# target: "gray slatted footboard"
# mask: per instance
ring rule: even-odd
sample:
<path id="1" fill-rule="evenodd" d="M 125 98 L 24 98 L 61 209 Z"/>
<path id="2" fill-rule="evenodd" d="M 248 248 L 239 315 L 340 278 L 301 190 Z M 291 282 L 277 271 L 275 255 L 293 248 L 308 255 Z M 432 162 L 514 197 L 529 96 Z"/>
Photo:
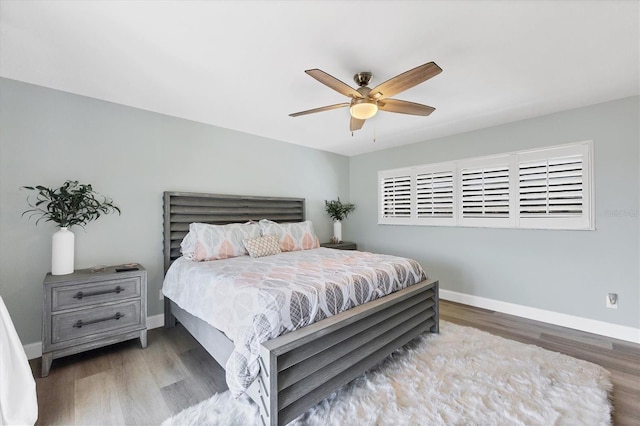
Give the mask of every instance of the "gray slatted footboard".
<path id="1" fill-rule="evenodd" d="M 278 425 L 288 423 L 339 388 L 381 362 L 385 357 L 426 331 L 438 333 L 438 280 L 427 280 L 396 293 L 354 308 L 311 325 L 263 343 L 261 350 L 261 372 L 248 393 L 258 402 L 261 416 L 265 425 Z"/>

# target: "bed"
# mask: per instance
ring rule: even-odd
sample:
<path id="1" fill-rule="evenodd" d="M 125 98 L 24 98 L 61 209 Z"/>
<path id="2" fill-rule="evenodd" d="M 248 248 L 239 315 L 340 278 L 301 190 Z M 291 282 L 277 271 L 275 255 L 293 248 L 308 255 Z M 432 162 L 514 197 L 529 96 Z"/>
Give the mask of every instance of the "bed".
<path id="1" fill-rule="evenodd" d="M 391 353 L 424 332 L 438 333 L 438 280 L 426 279 L 408 287 L 267 341 L 260 344 L 258 357 L 259 371 L 256 378 L 246 390 L 247 395 L 257 404 L 263 425 L 276 425 L 288 423 L 337 389 L 376 365 Z M 305 221 L 304 199 L 275 197 L 256 197 L 178 192 L 164 192 L 164 264 L 166 273 L 173 262 L 181 256 L 180 245 L 192 222 L 215 224 L 241 223 L 266 219 L 281 223 Z M 177 320 L 195 337 L 223 368 L 234 351 L 234 344 L 227 336 L 204 320 L 184 310 L 171 298 L 165 296 L 165 327 L 174 327 Z"/>

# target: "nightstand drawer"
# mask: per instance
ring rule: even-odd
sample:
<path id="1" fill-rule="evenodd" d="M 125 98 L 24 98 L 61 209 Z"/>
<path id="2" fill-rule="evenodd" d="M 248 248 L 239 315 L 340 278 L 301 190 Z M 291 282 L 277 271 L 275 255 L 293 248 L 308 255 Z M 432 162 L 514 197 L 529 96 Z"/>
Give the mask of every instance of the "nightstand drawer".
<path id="1" fill-rule="evenodd" d="M 122 329 L 141 324 L 141 301 L 138 299 L 118 304 L 81 310 L 65 313 L 52 315 L 51 320 L 51 343 L 54 344 L 66 341 L 113 331 L 118 329 Z"/>
<path id="2" fill-rule="evenodd" d="M 51 289 L 51 311 L 54 312 L 65 309 L 74 308 L 106 302 L 110 302 L 128 299 L 134 297 L 140 297 L 141 293 L 141 278 L 138 276 L 124 279 L 114 280 L 108 280 L 80 285 L 65 286 L 55 287 Z"/>

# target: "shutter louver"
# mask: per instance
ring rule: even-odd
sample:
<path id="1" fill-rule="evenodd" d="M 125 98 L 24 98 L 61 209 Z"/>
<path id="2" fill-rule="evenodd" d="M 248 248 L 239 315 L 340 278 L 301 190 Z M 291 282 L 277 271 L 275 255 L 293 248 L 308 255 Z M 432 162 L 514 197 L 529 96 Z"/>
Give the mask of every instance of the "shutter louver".
<path id="1" fill-rule="evenodd" d="M 382 218 L 409 218 L 411 215 L 411 180 L 410 176 L 395 176 L 382 179 L 382 195 L 381 199 L 382 203 Z"/>
<path id="2" fill-rule="evenodd" d="M 463 218 L 480 218 L 484 217 L 505 218 L 509 218 L 509 168 L 507 164 L 503 166 L 462 169 L 461 173 L 462 185 L 462 214 Z"/>
<path id="3" fill-rule="evenodd" d="M 583 165 L 582 154 L 573 156 L 553 158 L 546 160 L 527 162 L 521 163 L 519 167 L 519 210 L 521 217 L 566 216 L 579 216 L 583 214 Z"/>
<path id="4" fill-rule="evenodd" d="M 449 171 L 444 172 L 426 173 L 416 175 L 416 200 L 417 218 L 423 218 L 436 217 L 449 218 L 453 217 L 454 188 L 453 181 L 453 172 Z"/>

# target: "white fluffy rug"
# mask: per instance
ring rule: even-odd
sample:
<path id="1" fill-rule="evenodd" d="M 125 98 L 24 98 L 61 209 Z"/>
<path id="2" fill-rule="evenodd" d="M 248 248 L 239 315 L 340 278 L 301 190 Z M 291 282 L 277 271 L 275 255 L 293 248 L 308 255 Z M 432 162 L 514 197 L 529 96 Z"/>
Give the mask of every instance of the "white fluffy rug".
<path id="1" fill-rule="evenodd" d="M 608 391 L 612 389 L 609 372 L 602 367 L 561 354 L 495 336 L 472 328 L 441 321 L 440 335 L 425 335 L 393 354 L 382 364 L 334 393 L 292 423 L 302 425 L 451 425 L 458 424 L 507 425 L 608 425 L 611 421 Z M 260 425 L 257 408 L 247 397 L 235 401 L 227 391 L 184 410 L 164 422 L 162 426 L 209 425 Z"/>

